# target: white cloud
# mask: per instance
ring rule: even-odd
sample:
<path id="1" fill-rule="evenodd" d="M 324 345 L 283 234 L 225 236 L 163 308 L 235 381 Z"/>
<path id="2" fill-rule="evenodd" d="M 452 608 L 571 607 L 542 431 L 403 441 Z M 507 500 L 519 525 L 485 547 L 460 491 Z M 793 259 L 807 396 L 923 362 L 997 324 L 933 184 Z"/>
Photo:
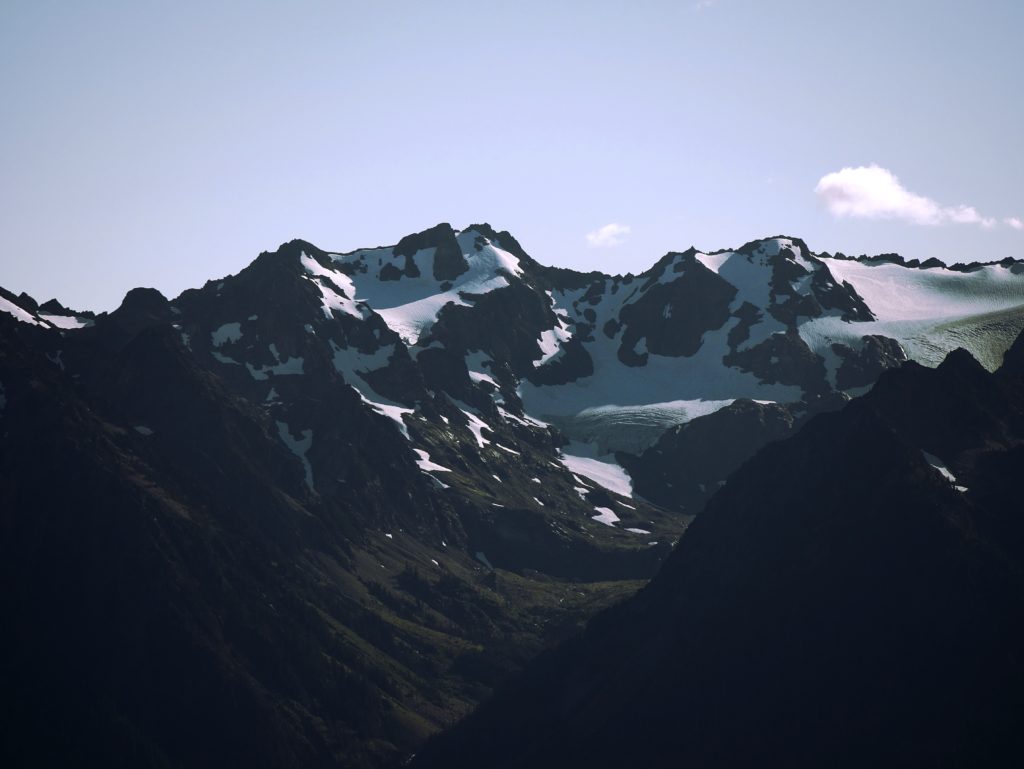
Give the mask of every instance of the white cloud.
<path id="1" fill-rule="evenodd" d="M 619 245 L 625 241 L 625 237 L 632 231 L 630 226 L 612 222 L 603 226 L 585 236 L 588 243 L 591 247 L 610 247 Z"/>
<path id="2" fill-rule="evenodd" d="M 956 207 L 943 209 L 944 215 L 948 217 L 948 220 L 955 223 L 974 224 L 978 224 L 987 229 L 994 227 L 997 223 L 996 219 L 989 217 L 984 217 L 979 214 L 976 209 L 970 206 L 961 205 Z"/>
<path id="3" fill-rule="evenodd" d="M 691 6 L 692 9 L 696 11 L 700 11 L 711 7 L 717 4 L 718 0 L 697 0 L 697 2 L 694 2 Z"/>
<path id="4" fill-rule="evenodd" d="M 1024 230 L 1024 221 L 1017 217 L 1009 217 L 1004 219 L 1004 223 L 1014 229 L 1019 230 Z"/>
<path id="5" fill-rule="evenodd" d="M 846 168 L 827 174 L 818 181 L 815 192 L 832 214 L 838 217 L 848 217 L 878 219 L 902 219 L 919 225 L 937 225 L 949 223 L 974 224 L 987 228 L 995 227 L 996 219 L 982 216 L 974 207 L 963 205 L 949 207 L 942 205 L 930 198 L 916 194 L 906 189 L 891 171 L 873 164 L 866 167 Z"/>

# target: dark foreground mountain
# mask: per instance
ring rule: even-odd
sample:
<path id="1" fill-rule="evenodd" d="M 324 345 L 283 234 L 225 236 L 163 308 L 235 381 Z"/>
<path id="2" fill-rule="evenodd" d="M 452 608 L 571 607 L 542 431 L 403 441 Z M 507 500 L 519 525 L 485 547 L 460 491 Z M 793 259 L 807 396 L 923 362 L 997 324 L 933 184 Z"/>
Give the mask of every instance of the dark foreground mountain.
<path id="1" fill-rule="evenodd" d="M 815 255 L 797 238 L 769 238 L 730 251 L 669 253 L 641 275 L 583 274 L 539 265 L 510 234 L 479 224 L 458 232 L 443 224 L 384 247 L 339 254 L 296 240 L 260 257 L 240 272 L 168 300 L 153 289 L 132 289 L 116 312 L 95 315 L 0 289 L 0 572 L 6 633 L 0 651 L 5 723 L 4 765 L 377 767 L 396 763 L 473 708 L 507 675 L 651 578 L 707 498 L 757 449 L 867 389 L 882 372 L 909 359 L 936 365 L 945 351 L 963 343 L 991 369 L 1024 323 L 1024 271 L 1018 262 L 956 267 Z M 788 473 L 796 495 L 804 474 Z"/>
<path id="2" fill-rule="evenodd" d="M 711 500 L 657 577 L 638 596 L 594 619 L 584 635 L 544 656 L 469 719 L 430 744 L 414 763 L 415 768 L 694 766 L 735 767 L 908 767 L 1021 766 L 1024 749 L 1024 529 L 1018 482 L 1024 467 L 1024 382 L 1019 341 L 998 375 L 989 374 L 965 351 L 954 352 L 934 371 L 912 363 L 884 375 L 871 393 L 836 413 L 815 417 L 796 436 L 763 450 L 743 466 Z"/>

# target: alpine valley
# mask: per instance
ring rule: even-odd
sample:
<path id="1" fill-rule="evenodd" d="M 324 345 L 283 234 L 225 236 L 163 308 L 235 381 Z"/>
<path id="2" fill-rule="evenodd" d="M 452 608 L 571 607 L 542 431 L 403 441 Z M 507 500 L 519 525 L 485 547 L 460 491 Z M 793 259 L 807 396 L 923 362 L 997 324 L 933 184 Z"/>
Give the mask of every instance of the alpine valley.
<path id="1" fill-rule="evenodd" d="M 260 256 L 245 269 L 169 300 L 153 289 L 132 289 L 116 311 L 97 315 L 0 289 L 0 552 L 4 766 L 205 767 L 393 767 L 475 767 L 996 765 L 1024 761 L 1024 524 L 1015 483 L 1024 464 L 1024 262 L 959 264 L 812 253 L 800 239 L 776 236 L 726 251 L 668 253 L 641 275 L 583 273 L 537 264 L 507 231 L 442 224 L 388 246 L 335 254 L 298 239 Z"/>

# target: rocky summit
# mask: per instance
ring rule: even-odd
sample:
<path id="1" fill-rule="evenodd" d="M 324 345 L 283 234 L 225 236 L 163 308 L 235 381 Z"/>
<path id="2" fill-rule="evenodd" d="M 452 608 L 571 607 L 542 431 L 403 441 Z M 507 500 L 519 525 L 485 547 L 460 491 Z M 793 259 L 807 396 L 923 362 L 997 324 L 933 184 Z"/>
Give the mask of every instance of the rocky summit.
<path id="1" fill-rule="evenodd" d="M 261 255 L 245 269 L 169 300 L 153 289 L 134 288 L 114 312 L 96 314 L 0 289 L 0 505 L 5 717 L 15 735 L 3 745 L 5 765 L 386 767 L 399 765 L 436 733 L 467 714 L 538 654 L 575 635 L 587 620 L 642 588 L 681 541 L 663 573 L 690 573 L 676 564 L 771 540 L 762 526 L 725 545 L 703 533 L 719 518 L 730 521 L 730 537 L 746 530 L 743 508 L 733 481 L 759 466 L 757 487 L 770 496 L 772 476 L 793 496 L 826 481 L 826 469 L 813 460 L 825 443 L 796 443 L 787 469 L 769 464 L 779 442 L 828 421 L 826 412 L 853 413 L 879 380 L 928 406 L 914 429 L 892 395 L 874 425 L 883 432 L 898 423 L 949 472 L 987 478 L 972 494 L 1002 494 L 993 445 L 1012 451 L 1005 401 L 1024 323 L 1024 262 L 958 265 L 812 253 L 800 239 L 776 236 L 726 251 L 668 253 L 641 275 L 583 273 L 537 264 L 511 235 L 483 224 L 460 230 L 443 223 L 388 246 L 335 254 L 298 239 Z M 890 444 L 875 466 L 852 473 L 870 486 L 889 458 L 914 478 L 939 466 Z M 947 401 L 936 381 L 952 366 L 977 385 L 971 409 Z M 853 450 L 831 461 L 851 464 L 874 444 L 849 426 Z M 792 547 L 783 522 L 795 500 L 773 502 L 780 547 Z M 964 413 L 954 436 L 941 433 L 943 409 Z M 992 512 L 992 528 L 1018 536 L 1012 520 Z M 985 389 L 1001 364 L 1000 395 Z M 953 519 L 975 520 L 954 504 Z"/>

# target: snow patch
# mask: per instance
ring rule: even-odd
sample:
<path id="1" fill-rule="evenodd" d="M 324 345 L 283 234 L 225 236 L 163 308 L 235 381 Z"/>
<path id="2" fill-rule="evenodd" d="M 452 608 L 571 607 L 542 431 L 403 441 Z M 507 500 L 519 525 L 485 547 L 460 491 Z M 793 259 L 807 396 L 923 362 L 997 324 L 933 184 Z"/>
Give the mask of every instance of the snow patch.
<path id="1" fill-rule="evenodd" d="M 519 276 L 523 272 L 518 259 L 508 252 L 489 244 L 477 252 L 475 242 L 477 234 L 470 230 L 459 235 L 457 239 L 468 269 L 454 280 L 449 290 L 441 291 L 439 283 L 433 277 L 433 264 L 436 248 L 422 249 L 411 257 L 420 273 L 419 277 L 403 276 L 397 281 L 381 281 L 374 270 L 351 277 L 354 287 L 353 300 L 367 303 L 407 345 L 415 345 L 431 328 L 445 305 L 472 306 L 473 296 L 487 293 L 510 285 L 506 275 Z M 385 260 L 391 261 L 394 257 L 391 249 L 372 249 L 345 255 L 331 255 L 334 261 L 372 263 Z"/>
<path id="2" fill-rule="evenodd" d="M 426 473 L 435 472 L 452 472 L 449 468 L 444 467 L 432 462 L 428 452 L 421 449 L 412 449 L 420 457 L 415 461 L 422 471 Z"/>
<path id="3" fill-rule="evenodd" d="M 256 367 L 246 362 L 246 366 L 253 379 L 260 381 L 267 380 L 271 374 L 278 375 L 302 375 L 304 372 L 304 359 L 300 357 L 285 360 L 275 365 L 264 367 Z"/>
<path id="4" fill-rule="evenodd" d="M 241 322 L 230 322 L 222 325 L 211 333 L 211 345 L 218 348 L 229 342 L 238 342 L 242 339 Z"/>
<path id="5" fill-rule="evenodd" d="M 465 407 L 459 409 L 465 415 L 468 421 L 467 427 L 472 433 L 480 449 L 491 443 L 491 441 L 483 437 L 482 431 L 485 429 L 493 433 L 488 425 L 481 419 Z"/>
<path id="6" fill-rule="evenodd" d="M 962 492 L 969 491 L 966 487 L 957 485 L 957 479 L 942 460 L 936 456 L 922 450 L 922 454 L 928 464 L 936 470 L 953 485 L 956 490 Z"/>
<path id="7" fill-rule="evenodd" d="M 609 454 L 599 459 L 594 448 L 585 444 L 572 443 L 562 451 L 559 460 L 570 472 L 587 478 L 608 490 L 625 497 L 632 497 L 632 484 L 628 474 Z"/>
<path id="8" fill-rule="evenodd" d="M 268 366 L 255 366 L 247 362 L 246 367 L 254 380 L 263 381 L 267 380 L 271 374 L 276 375 L 304 375 L 304 358 L 299 356 L 282 360 L 275 344 L 271 343 L 268 349 L 278 363 Z"/>
<path id="9" fill-rule="evenodd" d="M 287 424 L 281 421 L 275 421 L 282 442 L 301 460 L 305 475 L 305 482 L 310 489 L 314 490 L 313 472 L 307 454 L 312 444 L 313 436 L 313 429 L 302 430 L 300 439 L 294 438 Z"/>
<path id="10" fill-rule="evenodd" d="M 595 507 L 594 510 L 599 514 L 591 517 L 591 519 L 608 526 L 614 526 L 614 524 L 620 520 L 616 514 L 609 508 L 605 507 Z"/>
<path id="11" fill-rule="evenodd" d="M 331 339 L 330 344 L 334 353 L 333 364 L 335 368 L 358 394 L 364 403 L 378 413 L 394 421 L 405 438 L 410 439 L 408 429 L 404 422 L 404 415 L 413 413 L 414 409 L 401 406 L 377 394 L 362 377 L 360 373 L 365 373 L 385 367 L 395 350 L 394 345 L 383 347 L 368 355 L 351 348 L 341 348 Z"/>
<path id="12" fill-rule="evenodd" d="M 730 257 L 734 255 L 732 251 L 715 254 L 709 254 L 699 253 L 695 254 L 695 259 L 717 275 L 720 271 L 721 267 Z"/>
<path id="13" fill-rule="evenodd" d="M 569 341 L 572 337 L 571 332 L 563 326 L 562 319 L 558 318 L 559 326 L 554 328 L 541 331 L 540 337 L 537 342 L 541 352 L 541 357 L 533 362 L 533 367 L 538 368 L 550 361 L 554 360 L 563 349 L 562 344 Z"/>
<path id="14" fill-rule="evenodd" d="M 475 558 L 486 567 L 490 570 L 494 572 L 494 568 L 483 551 L 477 551 L 475 554 Z"/>
<path id="15" fill-rule="evenodd" d="M 31 314 L 12 302 L 1 296 L 0 297 L 0 311 L 3 311 L 13 316 L 18 320 L 33 325 L 44 325 Z"/>
<path id="16" fill-rule="evenodd" d="M 318 288 L 321 294 L 323 312 L 327 319 L 333 319 L 333 310 L 359 319 L 368 318 L 369 312 L 364 306 L 357 304 L 354 300 L 356 289 L 351 277 L 340 271 L 328 269 L 303 251 L 300 255 L 300 262 L 309 277 L 308 279 Z M 335 288 L 341 289 L 342 293 L 338 293 Z"/>
<path id="17" fill-rule="evenodd" d="M 370 400 L 360 393 L 362 400 L 376 412 L 394 421 L 402 434 L 407 440 L 411 440 L 407 427 L 404 422 L 404 415 L 413 413 L 413 409 Z"/>
<path id="18" fill-rule="evenodd" d="M 75 330 L 94 325 L 94 322 L 90 319 L 81 317 L 43 313 L 39 313 L 38 318 L 46 321 L 55 327 L 66 330 Z"/>
<path id="19" fill-rule="evenodd" d="M 510 412 L 499 406 L 497 409 L 501 417 L 507 421 L 515 423 L 528 428 L 548 428 L 549 424 L 534 418 L 527 414 L 525 414 L 521 417 Z"/>
<path id="20" fill-rule="evenodd" d="M 488 369 L 493 362 L 486 353 L 479 351 L 473 351 L 464 356 L 470 379 L 476 383 L 486 382 L 492 385 L 497 389 L 499 386 L 492 376 L 482 371 L 486 365 Z"/>
<path id="21" fill-rule="evenodd" d="M 227 364 L 237 365 L 241 365 L 239 362 L 213 349 L 210 353 L 213 358 L 222 363 Z"/>

